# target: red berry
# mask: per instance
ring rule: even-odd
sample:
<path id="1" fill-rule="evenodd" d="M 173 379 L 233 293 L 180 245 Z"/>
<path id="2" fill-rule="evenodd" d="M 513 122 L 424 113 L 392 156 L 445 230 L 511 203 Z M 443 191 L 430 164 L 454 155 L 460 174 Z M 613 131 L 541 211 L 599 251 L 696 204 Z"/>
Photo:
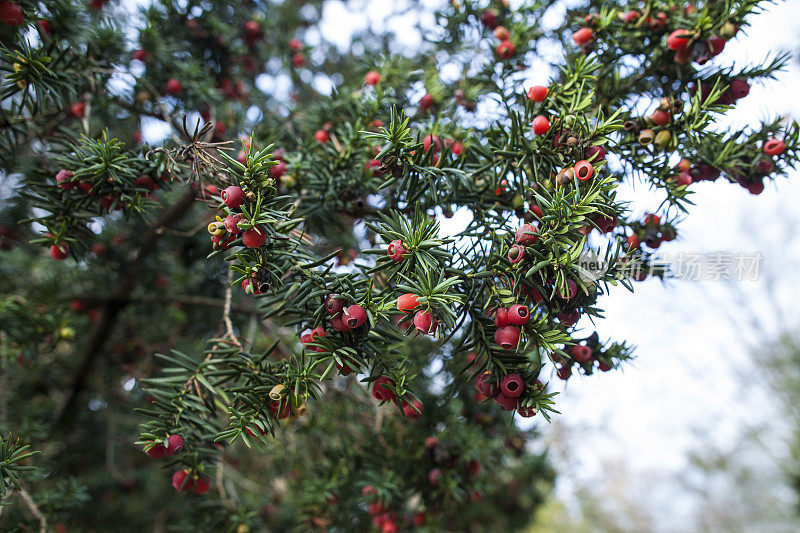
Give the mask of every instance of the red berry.
<path id="1" fill-rule="evenodd" d="M 392 400 L 395 396 L 395 392 L 391 389 L 395 386 L 395 382 L 390 378 L 386 376 L 381 376 L 374 382 L 372 390 L 372 397 L 380 401 L 387 401 Z"/>
<path id="2" fill-rule="evenodd" d="M 532 123 L 532 130 L 535 135 L 543 135 L 547 133 L 550 128 L 550 124 L 549 120 L 545 117 L 540 115 L 540 116 L 535 117 Z"/>
<path id="3" fill-rule="evenodd" d="M 538 242 L 537 227 L 530 224 L 524 224 L 516 231 L 515 238 L 516 243 L 524 246 L 531 245 Z"/>
<path id="4" fill-rule="evenodd" d="M 606 372 L 612 369 L 612 365 L 603 362 L 599 362 L 598 367 L 600 371 Z"/>
<path id="5" fill-rule="evenodd" d="M 658 109 L 653 112 L 651 119 L 655 125 L 661 126 L 665 126 L 670 122 L 671 116 L 670 112 L 666 110 Z"/>
<path id="6" fill-rule="evenodd" d="M 57 244 L 51 245 L 49 250 L 52 257 L 57 260 L 62 260 L 68 257 L 69 253 L 69 249 L 67 245 L 63 243 L 59 243 Z"/>
<path id="7" fill-rule="evenodd" d="M 749 94 L 749 84 L 746 80 L 742 79 L 735 79 L 730 82 L 729 89 L 730 93 L 734 100 L 738 100 L 745 97 Z"/>
<path id="8" fill-rule="evenodd" d="M 510 31 L 503 26 L 498 26 L 493 31 L 494 35 L 498 40 L 503 41 L 510 39 Z"/>
<path id="9" fill-rule="evenodd" d="M 76 118 L 80 118 L 84 116 L 86 104 L 83 102 L 76 102 L 71 105 L 70 111 L 70 115 Z"/>
<path id="10" fill-rule="evenodd" d="M 165 88 L 166 92 L 171 95 L 175 96 L 179 94 L 183 91 L 183 86 L 176 78 L 172 78 L 167 81 Z"/>
<path id="11" fill-rule="evenodd" d="M 508 308 L 502 307 L 496 310 L 495 314 L 495 318 L 494 322 L 497 327 L 502 327 L 510 325 L 510 321 L 508 315 Z"/>
<path id="12" fill-rule="evenodd" d="M 490 381 L 488 381 L 491 376 L 491 372 L 484 372 L 476 377 L 475 384 L 476 390 L 485 396 L 491 398 L 498 394 L 500 391 L 499 385 Z"/>
<path id="13" fill-rule="evenodd" d="M 246 247 L 251 248 L 258 248 L 264 245 L 266 238 L 266 234 L 264 230 L 258 227 L 255 227 L 245 232 L 242 236 L 242 242 Z"/>
<path id="14" fill-rule="evenodd" d="M 241 206 L 245 197 L 244 191 L 239 186 L 229 186 L 221 192 L 221 199 L 228 208 L 235 209 Z"/>
<path id="15" fill-rule="evenodd" d="M 413 515 L 412 522 L 415 526 L 420 527 L 424 526 L 426 522 L 427 515 L 423 512 L 418 512 Z"/>
<path id="16" fill-rule="evenodd" d="M 482 24 L 488 28 L 493 29 L 497 27 L 498 21 L 498 14 L 495 10 L 491 9 L 486 9 L 481 15 L 480 19 Z"/>
<path id="17" fill-rule="evenodd" d="M 303 54 L 298 52 L 299 53 L 295 53 L 292 57 L 292 62 L 293 66 L 297 67 L 301 67 L 302 66 L 306 63 L 306 59 L 304 55 Z"/>
<path id="18" fill-rule="evenodd" d="M 159 188 L 155 181 L 149 176 L 143 175 L 137 177 L 134 183 L 136 187 L 146 189 L 151 191 L 155 190 Z"/>
<path id="19" fill-rule="evenodd" d="M 281 160 L 278 164 L 270 168 L 270 175 L 273 179 L 278 180 L 284 175 L 287 169 L 287 164 Z"/>
<path id="20" fill-rule="evenodd" d="M 785 149 L 785 145 L 784 141 L 777 139 L 773 138 L 765 142 L 763 146 L 763 150 L 765 154 L 772 156 L 776 156 L 782 154 Z"/>
<path id="21" fill-rule="evenodd" d="M 526 324 L 530 319 L 530 313 L 527 307 L 523 305 L 519 304 L 513 304 L 508 311 L 508 320 L 513 324 L 519 326 Z"/>
<path id="22" fill-rule="evenodd" d="M 348 328 L 353 329 L 364 324 L 367 318 L 367 314 L 365 309 L 359 305 L 354 304 L 344 309 L 342 319 Z"/>
<path id="23" fill-rule="evenodd" d="M 517 398 L 522 394 L 524 387 L 524 382 L 521 376 L 517 374 L 509 374 L 502 379 L 500 383 L 500 389 L 502 394 L 510 398 Z"/>
<path id="24" fill-rule="evenodd" d="M 517 403 L 517 399 L 510 397 L 506 395 L 501 392 L 501 393 L 494 397 L 496 403 L 504 410 L 509 411 L 515 409 Z"/>
<path id="25" fill-rule="evenodd" d="M 346 301 L 342 298 L 335 294 L 331 294 L 326 298 L 325 303 L 325 308 L 328 313 L 332 315 L 336 315 L 344 308 Z"/>
<path id="26" fill-rule="evenodd" d="M 243 290 L 246 294 L 252 294 L 256 295 L 261 293 L 256 282 L 253 278 L 247 278 L 241 281 L 241 286 Z"/>
<path id="27" fill-rule="evenodd" d="M 511 247 L 508 253 L 508 258 L 511 263 L 514 264 L 521 262 L 524 256 L 525 248 L 520 245 L 516 244 Z"/>
<path id="28" fill-rule="evenodd" d="M 381 77 L 380 73 L 374 70 L 370 70 L 365 76 L 365 84 L 372 86 L 377 85 L 381 81 Z"/>
<path id="29" fill-rule="evenodd" d="M 37 21 L 36 25 L 39 32 L 43 37 L 51 35 L 52 31 L 52 27 L 50 21 L 44 19 Z"/>
<path id="30" fill-rule="evenodd" d="M 726 44 L 726 40 L 719 36 L 711 36 L 708 41 L 709 50 L 713 56 L 719 55 L 723 50 Z"/>
<path id="31" fill-rule="evenodd" d="M 433 468 L 435 469 L 430 470 L 428 474 L 428 478 L 429 482 L 433 485 L 438 485 L 440 481 L 443 474 L 441 469 L 437 468 Z"/>
<path id="32" fill-rule="evenodd" d="M 690 34 L 689 30 L 683 29 L 679 29 L 674 31 L 668 36 L 667 41 L 667 45 L 668 49 L 678 51 L 687 49 L 689 42 L 688 34 Z"/>
<path id="33" fill-rule="evenodd" d="M 509 350 L 516 348 L 519 342 L 520 336 L 520 330 L 514 326 L 506 326 L 498 329 L 495 334 L 494 338 L 496 343 L 503 348 Z"/>
<path id="34" fill-rule="evenodd" d="M 590 162 L 585 160 L 581 160 L 576 163 L 574 167 L 575 176 L 581 181 L 585 181 L 590 180 L 592 176 L 594 171 L 594 167 Z"/>
<path id="35" fill-rule="evenodd" d="M 400 240 L 393 240 L 389 245 L 387 249 L 387 254 L 393 261 L 398 262 L 402 260 L 404 255 L 408 253 L 408 250 L 405 248 Z"/>
<path id="36" fill-rule="evenodd" d="M 428 134 L 423 139 L 423 148 L 425 152 L 426 152 L 433 148 L 434 153 L 441 151 L 441 142 L 438 136 Z"/>
<path id="37" fill-rule="evenodd" d="M 418 418 L 422 414 L 423 410 L 423 404 L 416 400 L 414 400 L 410 403 L 403 401 L 403 411 L 406 418 Z"/>
<path id="38" fill-rule="evenodd" d="M 338 315 L 331 318 L 330 323 L 332 327 L 335 331 L 342 332 L 346 332 L 352 329 L 344 322 L 343 317 L 343 313 Z"/>
<path id="39" fill-rule="evenodd" d="M 632 236 L 627 237 L 626 242 L 627 245 L 629 249 L 635 249 L 639 248 L 640 244 L 639 237 L 635 234 L 630 235 Z"/>
<path id="40" fill-rule="evenodd" d="M 74 182 L 70 181 L 74 174 L 68 170 L 62 169 L 56 174 L 55 178 L 59 187 L 65 190 L 70 190 L 74 188 L 76 184 Z"/>
<path id="41" fill-rule="evenodd" d="M 571 376 L 572 371 L 571 366 L 565 366 L 567 365 L 563 366 L 557 370 L 557 374 L 559 378 L 565 381 L 569 379 Z"/>
<path id="42" fill-rule="evenodd" d="M 320 129 L 316 131 L 314 135 L 314 139 L 318 142 L 322 143 L 326 143 L 330 140 L 330 136 L 328 132 L 322 129 Z"/>
<path id="43" fill-rule="evenodd" d="M 433 106 L 434 102 L 433 96 L 427 93 L 420 99 L 419 105 L 421 111 L 426 112 Z"/>
<path id="44" fill-rule="evenodd" d="M 424 334 L 430 334 L 435 332 L 437 324 L 433 314 L 429 311 L 416 311 L 413 321 L 415 328 L 420 332 Z"/>
<path id="45" fill-rule="evenodd" d="M 605 149 L 601 146 L 597 145 L 592 145 L 585 149 L 584 154 L 586 160 L 590 162 L 597 163 L 604 160 L 606 153 Z"/>
<path id="46" fill-rule="evenodd" d="M 232 214 L 227 216 L 224 220 L 224 224 L 225 228 L 229 233 L 239 235 L 242 231 L 238 226 L 239 223 L 243 221 L 243 216 L 236 214 Z"/>
<path id="47" fill-rule="evenodd" d="M 244 31 L 251 35 L 256 35 L 260 33 L 261 29 L 257 21 L 253 20 L 247 20 L 244 25 Z"/>
<path id="48" fill-rule="evenodd" d="M 567 293 L 565 294 L 562 293 L 560 289 L 558 292 L 558 295 L 561 299 L 566 300 L 570 300 L 577 295 L 578 289 L 576 282 L 572 279 L 568 279 L 566 285 L 567 283 Z"/>
<path id="49" fill-rule="evenodd" d="M 142 49 L 138 49 L 133 52 L 132 58 L 136 60 L 144 62 L 147 58 L 148 54 L 146 50 Z"/>
<path id="50" fill-rule="evenodd" d="M 164 444 L 156 444 L 150 448 L 145 452 L 147 456 L 151 458 L 158 459 L 163 458 L 167 453 L 167 448 L 162 445 Z"/>
<path id="51" fill-rule="evenodd" d="M 583 363 L 588 362 L 591 358 L 592 353 L 590 348 L 586 346 L 577 345 L 572 347 L 571 354 L 574 360 L 579 363 Z"/>
<path id="52" fill-rule="evenodd" d="M 210 485 L 209 478 L 205 476 L 198 476 L 194 481 L 193 485 L 195 493 L 200 494 L 205 494 L 210 489 Z"/>
<path id="53" fill-rule="evenodd" d="M 690 185 L 693 181 L 693 179 L 691 175 L 687 172 L 682 172 L 678 175 L 677 182 L 678 186 L 686 186 Z"/>
<path id="54" fill-rule="evenodd" d="M 21 25 L 24 21 L 24 14 L 22 8 L 14 2 L 10 1 L 2 1 L 0 4 L 0 22 L 13 27 Z"/>
<path id="55" fill-rule="evenodd" d="M 171 435 L 167 438 L 168 442 L 166 453 L 169 457 L 181 451 L 184 442 L 182 437 L 179 435 Z"/>
<path id="56" fill-rule="evenodd" d="M 302 50 L 303 48 L 303 43 L 298 39 L 294 38 L 288 41 L 288 46 L 291 51 L 298 52 Z"/>
<path id="57" fill-rule="evenodd" d="M 514 43 L 508 40 L 503 40 L 497 47 L 497 52 L 500 57 L 504 59 L 509 59 L 514 56 L 515 48 Z"/>
<path id="58" fill-rule="evenodd" d="M 581 28 L 575 32 L 572 36 L 574 42 L 580 46 L 584 45 L 591 41 L 594 37 L 594 32 L 589 28 Z"/>
<path id="59" fill-rule="evenodd" d="M 175 489 L 176 490 L 185 492 L 191 490 L 193 486 L 193 482 L 191 478 L 187 479 L 190 473 L 186 470 L 178 470 L 173 474 L 172 479 L 172 484 Z"/>
<path id="60" fill-rule="evenodd" d="M 527 95 L 530 100 L 537 102 L 541 102 L 545 100 L 547 96 L 548 92 L 548 88 L 543 86 L 532 86 L 528 91 Z"/>
<path id="61" fill-rule="evenodd" d="M 623 14 L 622 19 L 625 23 L 631 23 L 636 21 L 640 17 L 640 13 L 638 11 L 634 10 L 630 10 Z"/>

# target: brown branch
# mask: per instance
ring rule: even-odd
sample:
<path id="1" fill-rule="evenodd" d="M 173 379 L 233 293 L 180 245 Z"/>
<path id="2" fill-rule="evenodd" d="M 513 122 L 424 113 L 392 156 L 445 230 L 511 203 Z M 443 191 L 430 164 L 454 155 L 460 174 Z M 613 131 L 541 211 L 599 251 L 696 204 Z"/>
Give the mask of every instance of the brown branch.
<path id="1" fill-rule="evenodd" d="M 43 513 L 40 510 L 37 505 L 28 493 L 22 488 L 20 488 L 19 493 L 24 502 L 35 518 L 39 521 L 40 527 L 40 533 L 46 533 L 47 529 L 47 520 Z"/>
<path id="2" fill-rule="evenodd" d="M 182 197 L 174 204 L 165 210 L 151 226 L 142 241 L 136 257 L 123 267 L 116 285 L 117 289 L 112 299 L 108 303 L 88 343 L 86 351 L 73 379 L 69 394 L 54 423 L 54 427 L 66 427 L 74 412 L 75 403 L 83 390 L 96 360 L 109 336 L 119 314 L 126 305 L 135 286 L 143 262 L 155 249 L 157 243 L 163 233 L 163 227 L 179 220 L 188 210 L 194 202 L 194 192 L 188 187 Z"/>

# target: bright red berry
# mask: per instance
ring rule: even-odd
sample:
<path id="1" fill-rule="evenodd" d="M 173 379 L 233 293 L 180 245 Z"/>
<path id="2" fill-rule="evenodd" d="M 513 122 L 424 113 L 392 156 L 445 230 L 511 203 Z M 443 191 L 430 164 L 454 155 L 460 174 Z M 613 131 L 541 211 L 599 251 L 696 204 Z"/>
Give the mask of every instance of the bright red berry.
<path id="1" fill-rule="evenodd" d="M 419 106 L 421 111 L 426 112 L 433 106 L 434 102 L 433 96 L 427 93 L 420 99 Z"/>
<path id="2" fill-rule="evenodd" d="M 302 50 L 303 48 L 303 42 L 298 39 L 294 38 L 288 41 L 288 46 L 291 51 L 298 52 Z"/>
<path id="3" fill-rule="evenodd" d="M 421 310 L 415 313 L 413 321 L 415 328 L 420 332 L 424 334 L 430 334 L 435 332 L 436 328 L 436 320 L 430 311 Z"/>
<path id="4" fill-rule="evenodd" d="M 594 32 L 589 28 L 581 28 L 575 32 L 572 36 L 574 42 L 580 46 L 582 46 L 590 42 L 594 37 Z"/>
<path id="5" fill-rule="evenodd" d="M 258 248 L 265 244 L 266 238 L 266 232 L 262 229 L 258 227 L 255 227 L 243 233 L 242 238 L 242 242 L 246 247 L 251 248 Z"/>
<path id="6" fill-rule="evenodd" d="M 419 304 L 417 295 L 409 292 L 410 293 L 402 294 L 397 297 L 397 311 L 410 311 L 416 308 Z"/>
<path id="7" fill-rule="evenodd" d="M 260 33 L 261 29 L 257 21 L 253 20 L 247 20 L 244 25 L 244 31 L 249 34 L 254 36 Z"/>
<path id="8" fill-rule="evenodd" d="M 489 380 L 491 377 L 491 372 L 483 372 L 476 377 L 475 382 L 475 387 L 478 392 L 487 397 L 491 398 L 498 394 L 500 391 L 499 385 Z"/>
<path id="9" fill-rule="evenodd" d="M 668 49 L 678 51 L 687 49 L 689 42 L 688 34 L 690 34 L 689 30 L 683 29 L 679 29 L 674 31 L 668 36 L 667 41 L 667 45 Z"/>
<path id="10" fill-rule="evenodd" d="M 342 318 L 345 323 L 351 330 L 364 324 L 367 318 L 367 314 L 365 309 L 359 305 L 353 304 L 343 310 L 343 314 Z"/>
<path id="11" fill-rule="evenodd" d="M 336 294 L 331 294 L 326 298 L 325 303 L 325 308 L 328 313 L 332 315 L 335 315 L 342 311 L 347 301 Z"/>
<path id="12" fill-rule="evenodd" d="M 417 400 L 412 400 L 410 403 L 406 401 L 403 402 L 403 411 L 406 418 L 418 418 L 422 414 L 423 410 L 423 404 Z"/>
<path id="13" fill-rule="evenodd" d="M 245 197 L 244 191 L 239 186 L 229 186 L 221 192 L 221 197 L 226 206 L 232 209 L 235 209 L 241 206 Z"/>
<path id="14" fill-rule="evenodd" d="M 330 136 L 328 132 L 322 129 L 320 129 L 316 131 L 314 135 L 314 139 L 318 142 L 322 143 L 326 143 L 330 140 Z"/>
<path id="15" fill-rule="evenodd" d="M 438 136 L 428 134 L 423 139 L 423 148 L 425 152 L 429 151 L 432 147 L 434 152 L 438 152 L 441 151 L 441 142 Z"/>
<path id="16" fill-rule="evenodd" d="M 505 59 L 509 59 L 514 56 L 515 48 L 514 43 L 509 40 L 503 40 L 497 47 L 497 53 L 501 58 Z"/>
<path id="17" fill-rule="evenodd" d="M 547 133 L 550 128 L 550 124 L 549 120 L 545 117 L 540 115 L 540 116 L 535 117 L 532 123 L 532 130 L 535 135 L 543 135 Z"/>
<path id="18" fill-rule="evenodd" d="M 285 173 L 287 169 L 287 164 L 281 160 L 278 164 L 270 168 L 270 175 L 273 179 L 277 180 L 281 178 Z"/>
<path id="19" fill-rule="evenodd" d="M 545 100 L 547 96 L 548 92 L 548 88 L 543 86 L 532 86 L 528 91 L 527 95 L 530 100 L 537 102 L 541 102 Z"/>
<path id="20" fill-rule="evenodd" d="M 529 322 L 530 318 L 530 313 L 527 307 L 523 305 L 519 304 L 514 304 L 509 308 L 508 313 L 508 319 L 511 324 L 519 326 L 523 325 Z"/>
<path id="21" fill-rule="evenodd" d="M 772 156 L 776 156 L 782 154 L 785 149 L 785 145 L 784 141 L 778 139 L 772 138 L 767 141 L 763 146 L 763 150 L 765 154 Z"/>
<path id="22" fill-rule="evenodd" d="M 494 35 L 498 40 L 503 41 L 510 39 L 510 31 L 506 27 L 502 26 L 498 26 L 493 30 Z"/>
<path id="23" fill-rule="evenodd" d="M 572 347 L 571 354 L 574 360 L 579 363 L 584 363 L 588 362 L 591 358 L 592 352 L 588 346 L 577 345 Z"/>
<path id="24" fill-rule="evenodd" d="M 408 250 L 405 248 L 400 240 L 393 240 L 389 245 L 387 249 L 387 253 L 390 258 L 394 261 L 398 262 L 402 260 L 404 255 L 408 253 Z"/>
<path id="25" fill-rule="evenodd" d="M 365 81 L 364 79 L 365 84 L 372 86 L 376 85 L 381 81 L 381 77 L 380 73 L 374 70 L 370 70 L 365 76 Z"/>
<path id="26" fill-rule="evenodd" d="M 520 330 L 514 326 L 506 326 L 498 329 L 495 334 L 494 338 L 496 343 L 503 348 L 509 350 L 516 348 L 519 342 L 520 336 Z"/>
<path id="27" fill-rule="evenodd" d="M 585 160 L 581 160 L 576 163 L 574 167 L 575 176 L 581 181 L 585 181 L 590 180 L 592 176 L 594 171 L 594 167 L 590 162 Z"/>
<path id="28" fill-rule="evenodd" d="M 604 160 L 606 153 L 605 149 L 601 146 L 597 145 L 592 145 L 585 149 L 584 154 L 586 160 L 590 162 L 597 163 Z"/>

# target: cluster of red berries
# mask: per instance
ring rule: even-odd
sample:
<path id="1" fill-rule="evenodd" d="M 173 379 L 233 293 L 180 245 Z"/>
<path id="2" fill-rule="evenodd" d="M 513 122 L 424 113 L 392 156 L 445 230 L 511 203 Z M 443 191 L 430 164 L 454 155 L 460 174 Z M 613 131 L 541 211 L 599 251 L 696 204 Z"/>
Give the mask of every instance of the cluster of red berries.
<path id="1" fill-rule="evenodd" d="M 570 348 L 569 353 L 571 358 L 569 360 L 557 355 L 554 357 L 554 361 L 558 366 L 556 372 L 559 378 L 565 381 L 571 377 L 573 364 L 577 364 L 589 374 L 596 360 L 598 364 L 597 368 L 603 372 L 610 371 L 613 367 L 611 360 L 607 355 L 603 353 L 596 332 L 583 344 L 579 343 Z"/>
<path id="2" fill-rule="evenodd" d="M 728 86 L 715 103 L 722 105 L 732 105 L 749 94 L 750 86 L 748 80 L 741 78 L 735 78 L 728 81 Z M 701 102 L 705 102 L 711 94 L 714 83 L 712 80 L 702 80 L 697 83 L 691 82 L 688 86 L 689 93 L 694 96 L 699 90 Z"/>
<path id="3" fill-rule="evenodd" d="M 328 336 L 323 327 L 319 326 L 320 327 L 315 328 L 309 333 L 303 334 L 300 338 L 301 343 L 305 345 L 309 345 L 315 343 L 318 338 L 322 338 Z M 314 351 L 319 353 L 323 353 L 327 350 L 321 347 L 311 346 L 307 346 L 307 350 Z"/>
<path id="4" fill-rule="evenodd" d="M 626 238 L 627 247 L 632 250 L 638 249 L 643 242 L 649 248 L 654 250 L 658 248 L 662 242 L 671 242 L 676 236 L 674 230 L 671 226 L 662 225 L 660 217 L 654 214 L 647 214 L 643 219 L 641 223 L 634 223 L 630 225 L 634 232 Z"/>
<path id="5" fill-rule="evenodd" d="M 69 170 L 61 169 L 55 174 L 55 180 L 58 187 L 65 191 L 78 191 L 97 201 L 102 212 L 109 212 L 113 209 L 118 211 L 124 207 L 123 202 L 119 202 L 115 193 L 105 189 L 105 183 L 94 184 L 90 181 L 75 179 L 75 174 Z M 134 182 L 134 186 L 140 195 L 148 198 L 152 193 L 161 188 L 151 176 L 141 175 Z M 66 243 L 61 242 L 50 245 L 50 254 L 54 259 L 62 260 L 69 256 L 69 249 Z M 162 181 L 169 180 L 171 176 L 166 173 L 161 176 Z M 106 182 L 113 183 L 114 179 L 110 176 Z M 48 232 L 47 236 L 52 237 Z"/>
<path id="6" fill-rule="evenodd" d="M 411 293 L 406 293 L 398 297 L 396 307 L 399 311 L 405 314 L 414 312 L 413 321 L 414 328 L 420 333 L 426 335 L 431 335 L 435 334 L 440 322 L 436 317 L 431 309 L 421 309 L 417 310 L 420 304 L 418 295 Z M 402 326 L 408 322 L 405 316 L 398 321 L 398 325 Z"/>
<path id="7" fill-rule="evenodd" d="M 303 52 L 304 48 L 304 44 L 299 39 L 293 38 L 288 41 L 288 47 L 290 51 L 293 54 L 291 58 L 292 65 L 297 68 L 299 68 L 305 65 L 307 60 Z"/>
<path id="8" fill-rule="evenodd" d="M 208 225 L 208 230 L 211 235 L 211 240 L 215 248 L 225 250 L 237 237 L 241 236 L 242 245 L 248 248 L 259 248 L 266 243 L 266 232 L 262 227 L 257 225 L 245 230 L 239 226 L 247 224 L 244 216 L 236 212 L 247 200 L 247 196 L 242 188 L 231 184 L 220 193 L 220 197 L 225 206 L 230 212 L 224 220 L 219 218 Z M 261 288 L 248 278 L 242 282 L 242 286 L 245 291 L 256 294 L 261 293 L 250 291 L 250 289 Z"/>
<path id="9" fill-rule="evenodd" d="M 484 397 L 478 399 L 493 399 L 504 410 L 509 411 L 516 410 L 523 417 L 531 417 L 536 415 L 537 409 L 532 406 L 524 406 L 526 385 L 521 375 L 513 373 L 506 375 L 499 379 L 495 378 L 491 372 L 487 371 L 478 375 L 475 379 L 475 389 Z M 537 392 L 544 390 L 544 385 L 537 379 L 531 387 Z"/>
<path id="10" fill-rule="evenodd" d="M 495 37 L 500 41 L 496 49 L 498 56 L 503 59 L 510 59 L 515 53 L 515 44 L 510 40 L 511 36 L 509 30 L 503 26 L 496 26 L 493 31 Z"/>
<path id="11" fill-rule="evenodd" d="M 160 459 L 166 456 L 174 456 L 182 450 L 184 443 L 182 436 L 174 434 L 167 437 L 166 440 L 157 441 L 147 446 L 145 452 L 148 457 L 156 459 Z"/>
<path id="12" fill-rule="evenodd" d="M 325 309 L 330 316 L 330 324 L 333 329 L 338 332 L 348 332 L 352 331 L 362 333 L 366 332 L 368 326 L 367 317 L 368 319 L 367 311 L 361 306 L 357 304 L 346 305 L 348 300 L 337 294 L 330 294 L 325 301 Z"/>
<path id="13" fill-rule="evenodd" d="M 185 492 L 192 490 L 198 494 L 205 494 L 210 488 L 210 482 L 208 477 L 195 473 L 194 474 L 184 468 L 175 472 L 172 477 L 172 484 L 175 490 Z"/>
<path id="14" fill-rule="evenodd" d="M 362 490 L 362 496 L 373 500 L 367 505 L 367 510 L 372 518 L 373 525 L 381 530 L 382 533 L 396 533 L 398 529 L 396 513 L 385 505 L 385 503 L 375 498 L 377 491 L 372 485 L 365 485 Z"/>

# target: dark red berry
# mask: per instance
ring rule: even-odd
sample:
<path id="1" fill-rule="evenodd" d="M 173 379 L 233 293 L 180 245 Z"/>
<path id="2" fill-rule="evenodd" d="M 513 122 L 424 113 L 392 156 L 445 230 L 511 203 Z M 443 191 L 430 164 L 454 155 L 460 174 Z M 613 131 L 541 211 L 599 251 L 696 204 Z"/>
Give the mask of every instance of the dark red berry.
<path id="1" fill-rule="evenodd" d="M 255 227 L 243 233 L 242 238 L 242 242 L 246 247 L 251 248 L 258 248 L 265 244 L 266 238 L 266 234 L 264 230 L 258 227 Z"/>
<path id="2" fill-rule="evenodd" d="M 235 209 L 241 206 L 244 200 L 245 195 L 243 190 L 237 186 L 230 186 L 222 191 L 221 196 L 222 200 L 228 208 Z"/>
<path id="3" fill-rule="evenodd" d="M 529 309 L 525 306 L 521 304 L 514 304 L 509 308 L 508 313 L 508 319 L 510 323 L 519 326 L 526 324 L 530 319 L 530 314 Z"/>
<path id="4" fill-rule="evenodd" d="M 509 374 L 502 379 L 500 383 L 500 389 L 502 394 L 510 398 L 517 398 L 522 394 L 524 387 L 524 382 L 521 376 L 517 374 Z"/>
<path id="5" fill-rule="evenodd" d="M 365 309 L 359 305 L 353 304 L 343 310 L 342 319 L 347 327 L 351 329 L 358 327 L 364 324 L 367 318 L 367 314 Z"/>
<path id="6" fill-rule="evenodd" d="M 395 382 L 390 378 L 386 376 L 380 376 L 373 384 L 372 393 L 372 397 L 380 401 L 387 401 L 392 400 L 395 396 L 393 389 Z"/>
<path id="7" fill-rule="evenodd" d="M 520 334 L 520 330 L 514 326 L 506 326 L 498 329 L 495 334 L 494 338 L 496 343 L 503 348 L 509 350 L 516 348 L 519 342 Z"/>
<path id="8" fill-rule="evenodd" d="M 506 395 L 501 392 L 501 393 L 495 396 L 495 401 L 503 410 L 510 411 L 516 408 L 517 403 L 517 399 L 510 397 Z"/>
<path id="9" fill-rule="evenodd" d="M 516 231 L 515 238 L 515 243 L 525 246 L 532 245 L 538 241 L 538 231 L 537 227 L 531 224 L 524 224 Z"/>
<path id="10" fill-rule="evenodd" d="M 171 456 L 181 451 L 184 442 L 182 437 L 179 435 L 170 435 L 167 440 L 168 442 L 166 451 L 167 455 Z"/>
<path id="11" fill-rule="evenodd" d="M 436 328 L 436 321 L 433 315 L 430 311 L 421 310 L 415 313 L 413 321 L 415 328 L 420 332 L 424 334 L 430 334 L 435 332 Z"/>

